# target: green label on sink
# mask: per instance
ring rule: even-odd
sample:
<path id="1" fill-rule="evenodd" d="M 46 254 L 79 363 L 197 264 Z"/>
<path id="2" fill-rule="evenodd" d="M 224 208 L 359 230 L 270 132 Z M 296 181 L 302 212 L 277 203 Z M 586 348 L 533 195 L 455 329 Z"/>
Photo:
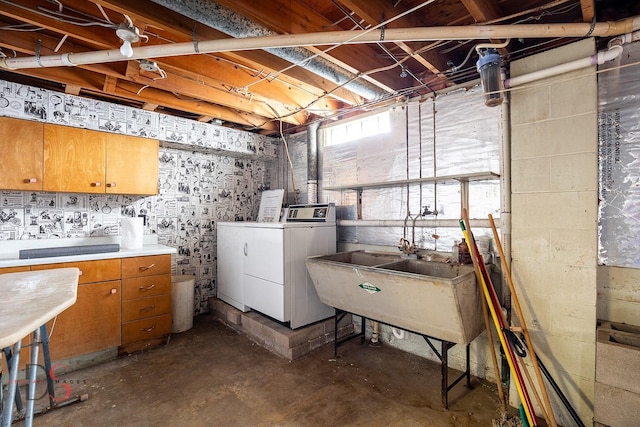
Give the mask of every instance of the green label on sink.
<path id="1" fill-rule="evenodd" d="M 371 294 L 374 294 L 381 291 L 381 289 L 374 285 L 368 282 L 363 282 L 358 286 Z"/>

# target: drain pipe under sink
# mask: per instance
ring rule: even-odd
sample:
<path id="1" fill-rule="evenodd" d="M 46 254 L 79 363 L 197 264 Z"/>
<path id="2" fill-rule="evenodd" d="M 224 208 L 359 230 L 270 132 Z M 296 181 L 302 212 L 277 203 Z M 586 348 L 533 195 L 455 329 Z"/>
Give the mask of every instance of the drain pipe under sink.
<path id="1" fill-rule="evenodd" d="M 405 335 L 405 330 L 394 327 L 393 326 L 392 331 L 393 335 L 398 339 L 403 339 Z"/>
<path id="2" fill-rule="evenodd" d="M 375 347 L 379 346 L 380 345 L 379 336 L 379 323 L 380 322 L 371 320 L 372 330 L 372 336 L 370 342 L 370 346 Z"/>

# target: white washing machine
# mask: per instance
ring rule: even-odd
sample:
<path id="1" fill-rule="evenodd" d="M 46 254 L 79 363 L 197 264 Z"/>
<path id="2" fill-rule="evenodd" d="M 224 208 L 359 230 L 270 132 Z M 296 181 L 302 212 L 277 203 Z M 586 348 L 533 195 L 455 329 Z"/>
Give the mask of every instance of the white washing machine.
<path id="1" fill-rule="evenodd" d="M 331 204 L 292 205 L 285 211 L 282 222 L 246 222 L 218 223 L 218 270 L 217 297 L 243 311 L 252 309 L 282 322 L 288 322 L 293 329 L 330 317 L 334 314 L 333 308 L 320 302 L 304 262 L 306 257 L 315 255 L 332 254 L 336 252 L 335 206 Z"/>

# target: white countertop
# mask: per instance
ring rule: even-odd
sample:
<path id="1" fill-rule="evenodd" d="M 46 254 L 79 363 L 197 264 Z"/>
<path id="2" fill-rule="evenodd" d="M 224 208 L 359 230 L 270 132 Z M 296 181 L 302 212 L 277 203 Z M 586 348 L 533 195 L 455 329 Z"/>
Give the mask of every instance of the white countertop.
<path id="1" fill-rule="evenodd" d="M 0 307 L 0 348 L 11 346 L 44 324 L 75 303 L 77 296 L 79 269 L 75 268 L 63 268 L 59 269 L 4 274 L 0 276 L 0 292 L 2 296 L 2 303 Z"/>
<path id="2" fill-rule="evenodd" d="M 66 256 L 62 256 L 39 258 L 19 259 L 19 251 L 23 249 L 35 249 L 49 247 L 78 246 L 94 244 L 98 244 L 119 243 L 120 242 L 112 238 L 59 239 L 34 240 L 16 241 L 0 241 L 0 268 L 8 267 L 25 266 L 56 263 L 84 261 L 142 256 L 170 254 L 178 253 L 175 248 L 157 243 L 157 236 L 146 236 L 143 247 L 132 249 L 121 249 L 117 252 L 113 252 Z"/>

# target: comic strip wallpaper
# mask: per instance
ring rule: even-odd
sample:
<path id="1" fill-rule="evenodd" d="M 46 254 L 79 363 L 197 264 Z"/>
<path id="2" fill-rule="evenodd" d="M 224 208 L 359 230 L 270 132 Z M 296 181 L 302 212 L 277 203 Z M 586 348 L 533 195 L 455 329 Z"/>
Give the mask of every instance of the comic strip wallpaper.
<path id="1" fill-rule="evenodd" d="M 270 139 L 262 136 L 178 118 L 170 118 L 156 113 L 102 103 L 100 112 L 95 118 L 96 107 L 82 98 L 37 89 L 0 81 L 0 86 L 11 88 L 0 92 L 3 99 L 12 99 L 7 106 L 0 102 L 0 108 L 14 108 L 14 114 L 0 114 L 32 119 L 36 113 L 38 120 L 67 123 L 75 116 L 75 122 L 103 130 L 108 127 L 139 136 L 149 136 L 172 142 L 171 147 L 161 143 L 159 155 L 159 194 L 155 196 L 98 195 L 63 193 L 0 191 L 0 241 L 20 239 L 50 239 L 113 236 L 119 234 L 119 220 L 124 217 L 144 216 L 145 234 L 158 234 L 158 243 L 177 248 L 175 274 L 192 274 L 196 276 L 195 315 L 208 311 L 208 298 L 215 295 L 216 259 L 216 221 L 256 220 L 261 192 L 272 187 L 278 180 L 277 147 L 271 144 Z M 22 89 L 24 97 L 33 97 L 33 102 L 18 97 Z M 61 103 L 75 107 L 60 107 Z M 56 110 L 68 113 L 56 115 Z M 200 147 L 214 148 L 207 151 Z"/>

